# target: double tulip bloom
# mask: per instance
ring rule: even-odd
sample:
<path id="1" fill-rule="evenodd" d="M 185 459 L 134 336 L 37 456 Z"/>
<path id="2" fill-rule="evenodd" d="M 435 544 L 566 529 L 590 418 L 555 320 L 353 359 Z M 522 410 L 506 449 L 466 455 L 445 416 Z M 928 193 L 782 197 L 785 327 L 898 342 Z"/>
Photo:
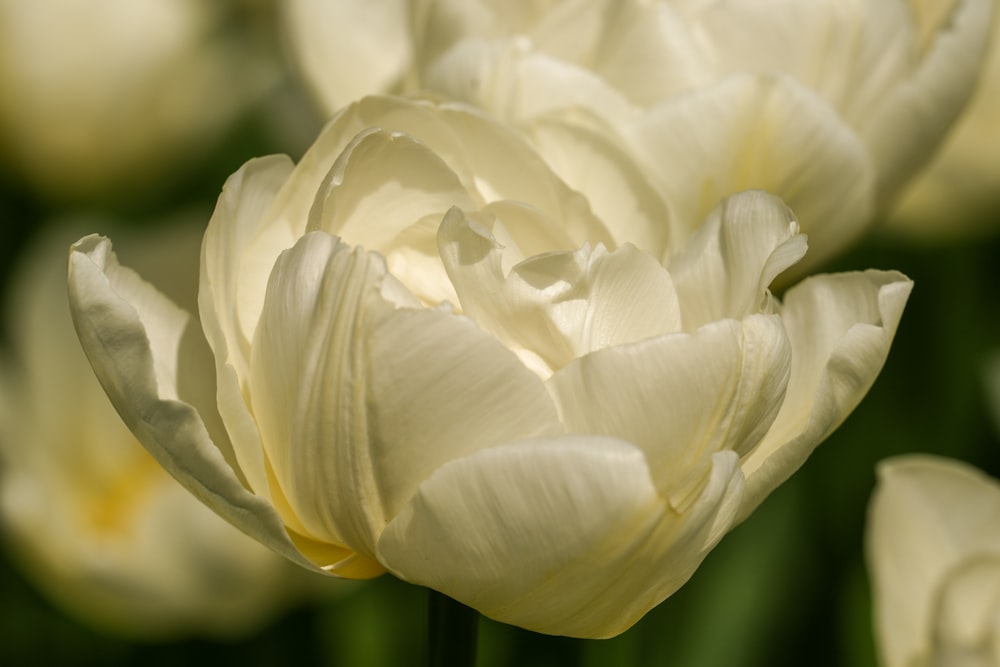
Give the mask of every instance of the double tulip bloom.
<path id="1" fill-rule="evenodd" d="M 622 154 L 598 150 L 603 140 L 571 128 L 566 133 L 594 147 L 575 175 L 612 173 L 583 192 L 570 189 L 519 133 L 470 106 L 430 100 L 370 97 L 337 113 L 297 166 L 281 155 L 250 161 L 228 180 L 203 240 L 198 316 L 180 308 L 116 260 L 109 241 L 92 235 L 75 244 L 70 257 L 70 303 L 82 342 L 105 389 L 131 429 L 160 462 L 207 504 L 245 531 L 306 567 L 354 579 L 391 574 L 433 588 L 500 621 L 547 633 L 603 638 L 622 632 L 686 581 L 718 540 L 789 476 L 860 401 L 885 359 L 911 284 L 898 273 L 873 271 L 811 277 L 776 300 L 767 285 L 806 253 L 806 240 L 790 210 L 772 195 L 750 191 L 721 201 L 685 243 L 671 241 L 663 202 Z M 192 353 L 208 342 L 215 364 L 200 363 Z"/>
<path id="2" fill-rule="evenodd" d="M 850 245 L 893 204 L 901 189 L 931 156 L 974 89 L 990 33 L 992 0 L 800 0 L 704 2 L 697 0 L 555 0 L 548 2 L 481 0 L 399 0 L 330 2 L 293 0 L 286 6 L 293 45 L 305 77 L 329 110 L 371 91 L 427 89 L 476 104 L 529 130 L 553 114 L 571 115 L 579 126 L 602 126 L 630 146 L 691 235 L 720 199 L 746 189 L 762 189 L 782 197 L 800 219 L 811 244 L 810 254 L 792 271 L 799 276 Z M 545 151 L 545 135 L 536 143 Z"/>

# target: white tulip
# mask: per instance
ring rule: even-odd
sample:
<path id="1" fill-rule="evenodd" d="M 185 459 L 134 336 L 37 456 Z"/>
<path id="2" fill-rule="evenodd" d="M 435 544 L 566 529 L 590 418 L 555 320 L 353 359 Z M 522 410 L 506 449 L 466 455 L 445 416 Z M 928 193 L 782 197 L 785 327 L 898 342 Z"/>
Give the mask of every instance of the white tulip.
<path id="1" fill-rule="evenodd" d="M 249 633 L 284 609 L 302 590 L 298 570 L 209 511 L 171 478 L 135 440 L 102 391 L 73 332 L 65 292 L 65 258 L 71 232 L 64 229 L 48 236 L 28 259 L 11 292 L 10 329 L 17 357 L 3 360 L 0 389 L 0 524 L 19 565 L 49 598 L 83 622 L 113 632 L 146 639 L 160 639 L 182 635 L 228 636 Z M 123 242 L 123 248 L 179 294 L 186 279 L 176 257 L 196 252 L 200 236 L 194 228 Z"/>
<path id="2" fill-rule="evenodd" d="M 904 185 L 929 160 L 973 90 L 988 41 L 992 0 L 739 0 L 719 3 L 700 0 L 503 0 L 396 0 L 380 2 L 293 0 L 288 5 L 290 40 L 307 81 L 330 111 L 357 95 L 385 90 L 426 89 L 471 102 L 527 127 L 555 114 L 614 129 L 638 156 L 690 235 L 721 198 L 748 189 L 762 189 L 781 196 L 800 217 L 813 251 L 794 271 L 799 275 L 847 247 L 890 207 Z M 549 137 L 539 146 L 546 155 L 554 141 Z M 574 186 L 574 176 L 555 168 Z"/>
<path id="3" fill-rule="evenodd" d="M 867 533 L 867 558 L 872 581 L 875 630 L 884 667 L 989 667 L 1000 663 L 1000 484 L 977 469 L 957 461 L 926 455 L 907 455 L 883 461 L 878 467 L 879 481 L 870 503 Z"/>
<path id="4" fill-rule="evenodd" d="M 685 246 L 664 247 L 659 206 L 634 165 L 583 194 L 567 187 L 516 132 L 469 106 L 411 99 L 367 98 L 337 114 L 297 166 L 278 156 L 251 161 L 228 180 L 203 242 L 199 301 L 202 326 L 115 259 L 107 238 L 84 237 L 70 254 L 71 305 L 82 342 L 114 404 L 145 446 L 201 499 L 243 529 L 304 566 L 355 579 L 389 573 L 434 588 L 498 620 L 553 634 L 602 638 L 622 632 L 686 581 L 716 542 L 793 472 L 864 396 L 885 359 L 911 284 L 898 273 L 871 272 L 814 277 L 775 300 L 767 285 L 807 251 L 791 212 L 774 196 L 753 191 L 722 201 Z M 228 439 L 218 442 L 203 425 L 205 406 L 189 404 L 181 389 L 215 382 Z M 215 355 L 215 373 L 189 360 L 181 343 L 203 331 Z M 615 154 L 593 152 L 594 173 L 604 173 Z M 592 195 L 606 210 L 619 216 L 596 215 L 587 202 Z"/>

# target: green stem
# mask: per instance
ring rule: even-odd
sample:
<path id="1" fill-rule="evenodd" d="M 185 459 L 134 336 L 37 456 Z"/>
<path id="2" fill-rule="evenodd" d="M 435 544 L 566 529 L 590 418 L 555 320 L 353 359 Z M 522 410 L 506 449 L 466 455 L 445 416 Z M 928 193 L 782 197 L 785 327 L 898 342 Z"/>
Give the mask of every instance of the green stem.
<path id="1" fill-rule="evenodd" d="M 428 642 L 427 647 L 428 667 L 474 667 L 476 660 L 476 651 L 479 615 L 476 611 L 432 589 L 428 589 Z"/>

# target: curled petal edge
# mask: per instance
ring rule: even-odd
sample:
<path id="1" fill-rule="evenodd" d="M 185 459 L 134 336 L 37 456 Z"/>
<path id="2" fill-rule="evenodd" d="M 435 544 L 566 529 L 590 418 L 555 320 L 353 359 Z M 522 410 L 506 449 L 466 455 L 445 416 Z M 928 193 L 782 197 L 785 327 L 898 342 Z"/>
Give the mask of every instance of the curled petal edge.
<path id="1" fill-rule="evenodd" d="M 804 418 L 786 414 L 785 406 L 760 446 L 742 461 L 747 482 L 745 499 L 736 523 L 745 520 L 769 494 L 800 468 L 815 448 L 837 428 L 857 406 L 871 387 L 885 362 L 913 284 L 911 280 L 899 272 L 870 270 L 862 273 L 813 276 L 794 288 L 804 300 L 809 290 L 820 289 L 833 280 L 866 280 L 870 289 L 876 290 L 878 322 L 857 321 L 848 327 L 832 346 L 814 382 L 807 382 L 798 391 L 811 391 L 812 395 L 788 412 L 804 408 L 809 412 Z M 811 374 L 810 370 L 796 370 L 795 364 L 810 360 L 794 356 L 792 374 Z M 801 350 L 793 340 L 793 355 Z M 791 291 L 785 298 L 786 309 L 791 300 Z"/>
<path id="2" fill-rule="evenodd" d="M 157 373 L 157 356 L 178 352 L 170 349 L 155 349 L 140 312 L 123 294 L 138 295 L 159 320 L 167 321 L 185 336 L 198 324 L 190 315 L 176 306 L 132 271 L 119 265 L 107 238 L 92 235 L 79 240 L 70 250 L 68 276 L 70 310 L 78 335 L 97 377 L 124 422 L 153 457 L 191 493 L 234 526 L 301 566 L 324 573 L 295 547 L 274 507 L 246 489 L 210 437 L 201 416 L 193 406 L 180 400 L 164 397 L 164 385 L 171 380 Z"/>

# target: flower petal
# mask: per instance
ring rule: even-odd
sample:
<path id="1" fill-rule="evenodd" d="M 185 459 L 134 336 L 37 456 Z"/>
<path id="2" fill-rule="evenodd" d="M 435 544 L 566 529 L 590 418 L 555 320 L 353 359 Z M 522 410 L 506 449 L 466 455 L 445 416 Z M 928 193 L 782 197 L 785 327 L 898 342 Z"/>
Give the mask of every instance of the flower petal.
<path id="1" fill-rule="evenodd" d="M 676 219 L 659 193 L 650 182 L 647 175 L 623 146 L 613 139 L 613 132 L 609 127 L 597 130 L 581 126 L 568 117 L 549 115 L 530 124 L 526 129 L 534 144 L 553 170 L 575 190 L 586 194 L 594 213 L 604 222 L 618 245 L 628 242 L 663 260 L 671 238 L 687 236 L 687 230 L 677 228 L 681 224 L 687 224 Z M 573 110 L 573 115 L 579 115 L 579 110 Z"/>
<path id="2" fill-rule="evenodd" d="M 218 408 L 231 439 L 239 466 L 251 488 L 266 497 L 268 488 L 257 429 L 247 409 L 246 384 L 249 372 L 250 343 L 263 300 L 266 279 L 277 253 L 295 240 L 294 231 L 269 217 L 267 213 L 292 172 L 292 162 L 285 156 L 271 156 L 249 161 L 227 180 L 205 234 L 203 243 L 198 302 L 200 315 L 205 334 L 215 356 L 218 396 Z"/>
<path id="3" fill-rule="evenodd" d="M 445 213 L 452 205 L 470 209 L 476 205 L 454 171 L 426 145 L 407 135 L 375 128 L 361 133 L 343 151 L 330 171 L 310 215 L 309 231 L 322 230 L 342 238 L 348 243 L 381 253 L 386 258 L 390 271 L 427 304 L 435 305 L 443 301 L 455 301 L 455 294 L 447 280 L 438 256 L 435 242 L 437 227 Z"/>
<path id="4" fill-rule="evenodd" d="M 761 189 L 779 196 L 795 211 L 814 249 L 805 261 L 812 267 L 852 241 L 872 219 L 875 175 L 865 146 L 822 97 L 790 79 L 767 75 L 735 74 L 697 91 L 667 99 L 625 130 L 632 147 L 645 160 L 669 204 L 691 233 L 722 198 L 744 190 Z"/>
<path id="5" fill-rule="evenodd" d="M 80 340 L 104 389 L 131 431 L 160 463 L 200 500 L 240 529 L 299 564 L 312 569 L 316 568 L 296 550 L 271 504 L 247 491 L 210 437 L 196 409 L 177 398 L 177 381 L 179 374 L 205 372 L 204 368 L 185 365 L 185 338 L 196 334 L 190 317 L 129 270 L 119 266 L 106 239 L 90 235 L 73 246 L 69 262 L 69 293 L 71 310 Z"/>
<path id="6" fill-rule="evenodd" d="M 553 375 L 548 384 L 568 431 L 622 437 L 643 449 L 656 487 L 681 512 L 703 480 L 714 452 L 732 450 L 742 456 L 759 442 L 779 411 L 789 373 L 792 352 L 778 316 L 757 314 L 742 321 L 724 320 L 704 326 L 693 334 L 671 334 L 631 345 L 607 348 L 578 359 Z"/>
<path id="7" fill-rule="evenodd" d="M 431 90 L 477 105 L 512 123 L 526 122 L 552 111 L 576 107 L 587 109 L 612 126 L 626 121 L 635 114 L 635 109 L 624 96 L 590 70 L 531 49 L 530 41 L 515 38 L 495 41 L 464 39 L 435 61 L 425 77 L 424 84 Z"/>
<path id="8" fill-rule="evenodd" d="M 927 656 L 931 648 L 933 615 L 936 595 L 945 578 L 954 573 L 961 562 L 980 554 L 1000 552 L 1000 483 L 968 465 L 947 459 L 925 455 L 909 455 L 882 461 L 878 467 L 878 483 L 870 501 L 866 531 L 866 554 L 873 587 L 874 620 L 883 661 L 889 667 L 910 665 L 916 656 Z"/>
<path id="9" fill-rule="evenodd" d="M 787 291 L 781 313 L 793 350 L 791 374 L 784 403 L 772 427 L 760 445 L 742 463 L 747 482 L 746 504 L 741 513 L 743 519 L 774 489 L 799 468 L 816 446 L 832 432 L 858 404 L 873 383 L 884 363 L 912 285 L 910 280 L 896 272 L 867 271 L 863 273 L 849 273 L 815 276 Z"/>
<path id="10" fill-rule="evenodd" d="M 962 0 L 953 4 L 953 10 L 929 31 L 928 26 L 930 15 L 923 3 L 910 1 L 906 3 L 916 16 L 917 26 L 925 40 L 933 33 L 917 67 L 888 91 L 880 90 L 880 104 L 868 114 L 859 126 L 860 134 L 866 141 L 879 174 L 879 204 L 884 207 L 935 153 L 933 149 L 943 139 L 974 91 L 989 42 L 993 4 L 988 0 Z"/>
<path id="11" fill-rule="evenodd" d="M 285 23 L 291 35 L 290 44 L 307 82 L 328 113 L 333 113 L 345 104 L 366 94 L 388 92 L 401 78 L 410 62 L 412 46 L 408 29 L 406 4 L 404 0 L 338 0 L 334 3 L 323 0 L 293 0 L 278 6 L 284 9 Z"/>
<path id="12" fill-rule="evenodd" d="M 438 235 L 441 256 L 466 314 L 515 350 L 539 357 L 551 369 L 558 369 L 576 357 L 607 346 L 639 340 L 677 330 L 681 324 L 677 298 L 668 273 L 652 257 L 627 244 L 610 254 L 600 245 L 592 251 L 587 247 L 571 252 L 551 252 L 520 261 L 506 276 L 503 272 L 503 249 L 483 226 L 453 208 L 442 223 Z"/>
<path id="13" fill-rule="evenodd" d="M 311 232 L 281 256 L 273 272 L 261 320 L 253 345 L 251 398 L 275 481 L 287 503 L 285 519 L 308 540 L 347 548 L 370 561 L 379 532 L 411 497 L 420 483 L 445 461 L 503 441 L 558 432 L 560 427 L 555 410 L 540 381 L 521 364 L 512 353 L 465 318 L 443 309 L 400 309 L 382 293 L 389 278 L 380 256 L 347 246 L 325 232 Z"/>
<path id="14" fill-rule="evenodd" d="M 771 309 L 768 287 L 776 276 L 803 257 L 806 251 L 806 238 L 798 232 L 798 225 L 793 214 L 779 198 L 762 191 L 741 193 L 725 199 L 718 205 L 681 252 L 669 261 L 668 267 L 676 285 L 681 304 L 684 330 L 693 331 L 704 324 L 725 318 L 741 318 L 749 314 Z"/>
<path id="15" fill-rule="evenodd" d="M 621 440 L 592 436 L 568 436 L 560 438 L 532 440 L 497 447 L 446 463 L 423 484 L 414 500 L 386 527 L 378 546 L 379 558 L 396 576 L 440 591 L 494 619 L 540 632 L 590 638 L 608 637 L 621 633 L 685 582 L 729 526 L 742 488 L 735 454 L 719 454 L 702 495 L 686 515 L 677 515 L 668 509 L 652 484 L 642 451 Z"/>

